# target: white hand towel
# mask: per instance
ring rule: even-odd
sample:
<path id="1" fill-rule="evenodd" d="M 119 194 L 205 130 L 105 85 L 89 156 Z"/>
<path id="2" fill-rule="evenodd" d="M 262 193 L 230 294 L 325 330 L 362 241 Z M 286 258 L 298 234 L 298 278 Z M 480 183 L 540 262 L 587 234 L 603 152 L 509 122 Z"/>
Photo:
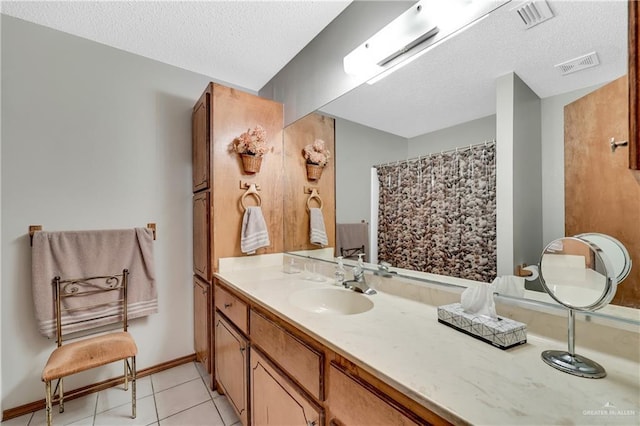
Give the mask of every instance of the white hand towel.
<path id="1" fill-rule="evenodd" d="M 309 208 L 310 218 L 310 240 L 311 244 L 319 245 L 319 246 L 323 247 L 328 245 L 328 238 L 327 238 L 325 226 L 323 218 L 322 211 L 320 208 Z"/>
<path id="2" fill-rule="evenodd" d="M 241 234 L 241 251 L 246 254 L 254 254 L 258 248 L 269 246 L 270 242 L 266 224 L 260 207 L 256 206 L 251 206 L 246 208 L 244 213 Z"/>

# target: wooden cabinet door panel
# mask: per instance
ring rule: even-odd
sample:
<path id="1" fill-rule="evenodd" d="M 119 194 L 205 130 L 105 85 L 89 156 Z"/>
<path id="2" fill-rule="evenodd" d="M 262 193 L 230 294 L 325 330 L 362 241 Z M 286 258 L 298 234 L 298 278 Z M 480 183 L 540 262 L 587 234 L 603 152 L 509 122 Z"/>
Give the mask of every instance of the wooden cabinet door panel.
<path id="1" fill-rule="evenodd" d="M 252 348 L 251 353 L 251 411 L 252 425 L 258 426 L 269 425 L 277 426 L 296 425 L 320 426 L 325 422 L 322 408 L 312 403 L 283 375 L 278 371 L 256 350 Z"/>
<path id="2" fill-rule="evenodd" d="M 210 187 L 210 115 L 209 111 L 210 105 L 210 94 L 208 89 L 196 104 L 193 109 L 192 122 L 192 150 L 193 172 L 193 193 Z"/>
<path id="3" fill-rule="evenodd" d="M 197 360 L 206 366 L 208 374 L 211 372 L 210 351 L 210 326 L 211 322 L 210 285 L 196 276 L 193 277 L 194 285 L 194 346 Z"/>
<path id="4" fill-rule="evenodd" d="M 247 405 L 247 382 L 248 344 L 244 337 L 237 333 L 229 323 L 216 311 L 215 316 L 215 375 L 218 382 L 224 391 L 234 409 L 244 425 L 246 425 L 248 420 Z"/>
<path id="5" fill-rule="evenodd" d="M 207 282 L 211 282 L 210 239 L 210 191 L 206 191 L 198 193 L 193 196 L 193 257 L 194 273 L 202 278 Z"/>

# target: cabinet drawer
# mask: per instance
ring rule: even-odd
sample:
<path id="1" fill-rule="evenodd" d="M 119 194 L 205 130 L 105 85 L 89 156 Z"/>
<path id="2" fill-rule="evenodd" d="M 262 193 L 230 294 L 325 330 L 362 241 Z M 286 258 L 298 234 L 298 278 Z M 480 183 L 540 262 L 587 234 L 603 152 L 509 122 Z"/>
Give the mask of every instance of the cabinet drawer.
<path id="1" fill-rule="evenodd" d="M 354 425 L 383 425 L 425 425 L 430 423 L 421 419 L 380 392 L 376 390 L 374 386 L 357 377 L 352 376 L 332 363 L 329 369 L 328 403 L 331 412 L 329 424 L 349 426 Z"/>
<path id="2" fill-rule="evenodd" d="M 318 400 L 323 400 L 323 391 L 321 377 L 323 373 L 323 354 L 270 320 L 251 309 L 250 316 L 250 328 L 251 341 L 267 354 L 299 384 Z"/>
<path id="3" fill-rule="evenodd" d="M 237 326 L 240 330 L 246 334 L 248 332 L 247 321 L 247 305 L 227 291 L 222 288 L 218 285 L 215 285 L 214 292 L 215 307 Z"/>

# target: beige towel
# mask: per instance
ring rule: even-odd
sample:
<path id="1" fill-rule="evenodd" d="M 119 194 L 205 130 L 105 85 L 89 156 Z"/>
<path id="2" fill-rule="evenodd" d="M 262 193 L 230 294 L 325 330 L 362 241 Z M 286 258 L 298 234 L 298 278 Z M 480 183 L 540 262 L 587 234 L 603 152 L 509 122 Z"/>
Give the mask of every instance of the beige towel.
<path id="1" fill-rule="evenodd" d="M 270 242 L 266 224 L 260 206 L 251 206 L 246 208 L 244 213 L 241 234 L 241 251 L 246 254 L 254 254 L 258 248 L 269 246 Z"/>
<path id="2" fill-rule="evenodd" d="M 117 274 L 121 273 L 123 269 L 129 269 L 128 302 L 128 318 L 140 317 L 156 313 L 158 309 L 153 254 L 153 231 L 147 228 L 135 228 L 137 229 L 51 232 L 39 231 L 34 234 L 32 252 L 32 291 L 39 332 L 48 337 L 55 337 L 56 330 L 52 281 L 56 275 L 68 279 Z M 83 322 L 70 327 L 67 331 L 80 331 L 119 321 L 119 315 L 107 311 L 107 316 L 79 311 L 72 316 Z M 67 298 L 68 303 L 73 303 L 71 298 Z M 87 320 L 89 314 L 92 319 Z"/>
<path id="3" fill-rule="evenodd" d="M 322 212 L 321 208 L 309 208 L 310 220 L 310 240 L 311 244 L 317 245 L 323 247 L 328 245 L 328 240 Z"/>
<path id="4" fill-rule="evenodd" d="M 340 249 L 352 249 L 364 246 L 365 257 L 364 261 L 368 261 L 369 257 L 369 235 L 368 224 L 363 222 L 364 223 L 346 223 L 336 224 L 336 255 L 340 257 Z"/>

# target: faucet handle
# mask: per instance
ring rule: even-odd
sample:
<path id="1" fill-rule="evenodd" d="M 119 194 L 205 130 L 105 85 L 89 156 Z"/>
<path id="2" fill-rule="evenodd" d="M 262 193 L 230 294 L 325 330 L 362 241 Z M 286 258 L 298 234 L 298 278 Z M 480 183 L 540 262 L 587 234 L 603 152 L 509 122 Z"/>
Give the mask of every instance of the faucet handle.
<path id="1" fill-rule="evenodd" d="M 390 263 L 383 261 L 381 261 L 378 265 L 378 269 L 382 271 L 388 272 L 391 265 Z"/>

